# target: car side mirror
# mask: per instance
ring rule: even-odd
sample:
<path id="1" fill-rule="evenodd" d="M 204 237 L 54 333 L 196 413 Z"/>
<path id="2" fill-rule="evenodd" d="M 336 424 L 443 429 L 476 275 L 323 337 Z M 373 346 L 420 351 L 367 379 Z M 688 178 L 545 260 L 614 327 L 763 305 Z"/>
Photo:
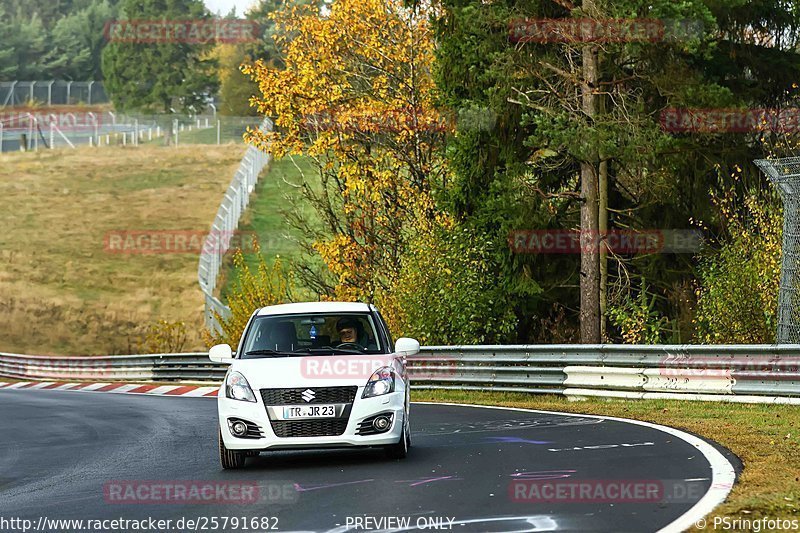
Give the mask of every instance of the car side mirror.
<path id="1" fill-rule="evenodd" d="M 233 357 L 233 353 L 231 347 L 227 344 L 220 344 L 212 347 L 209 351 L 209 359 L 214 362 L 230 364 L 234 361 Z"/>
<path id="2" fill-rule="evenodd" d="M 420 345 L 418 341 L 414 339 L 410 338 L 404 337 L 397 339 L 395 346 L 395 354 L 408 357 L 418 354 L 420 350 Z"/>

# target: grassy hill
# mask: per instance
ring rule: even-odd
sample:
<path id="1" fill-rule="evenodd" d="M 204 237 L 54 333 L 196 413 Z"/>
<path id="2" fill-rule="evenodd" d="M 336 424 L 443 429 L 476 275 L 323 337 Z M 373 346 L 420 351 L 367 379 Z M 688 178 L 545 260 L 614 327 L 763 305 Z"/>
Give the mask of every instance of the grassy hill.
<path id="1" fill-rule="evenodd" d="M 242 145 L 176 147 L 147 146 L 45 151 L 34 153 L 0 154 L 0 210 L 4 226 L 0 236 L 0 351 L 45 354 L 85 354 L 128 353 L 136 351 L 146 328 L 157 320 L 185 321 L 189 335 L 185 349 L 203 348 L 201 340 L 203 301 L 196 282 L 197 256 L 189 247 L 179 247 L 183 253 L 133 254 L 109 250 L 109 237 L 145 229 L 150 236 L 179 231 L 201 234 L 208 230 L 224 192 L 245 150 Z"/>

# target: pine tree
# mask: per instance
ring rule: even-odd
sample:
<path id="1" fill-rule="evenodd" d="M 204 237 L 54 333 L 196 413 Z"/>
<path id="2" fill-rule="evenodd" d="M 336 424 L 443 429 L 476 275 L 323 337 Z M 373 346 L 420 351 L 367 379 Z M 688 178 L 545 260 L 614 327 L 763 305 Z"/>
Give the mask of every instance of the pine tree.
<path id="1" fill-rule="evenodd" d="M 596 209 L 601 220 L 604 201 L 610 207 L 609 228 L 688 228 L 692 217 L 713 222 L 713 209 L 707 193 L 717 175 L 729 175 L 733 166 L 746 167 L 759 151 L 756 135 L 706 134 L 676 134 L 662 130 L 659 115 L 667 107 L 708 108 L 776 106 L 800 76 L 797 48 L 800 17 L 794 2 L 779 0 L 594 1 L 589 13 L 577 1 L 445 0 L 446 15 L 438 21 L 438 81 L 443 103 L 457 112 L 479 108 L 497 118 L 492 128 L 481 131 L 461 131 L 449 142 L 448 153 L 456 178 L 446 194 L 452 211 L 471 226 L 495 232 L 498 279 L 508 287 L 509 299 L 521 320 L 520 341 L 540 340 L 551 333 L 537 325 L 553 305 L 572 310 L 579 306 L 578 279 L 585 278 L 574 256 L 514 255 L 501 240 L 509 229 L 581 228 L 577 210 L 586 203 L 579 186 L 581 167 L 590 167 L 597 183 Z M 550 19 L 654 19 L 664 21 L 668 39 L 594 43 L 561 41 L 519 42 L 508 33 L 515 20 Z M 609 273 L 609 284 L 631 274 L 655 280 L 661 306 L 668 306 L 675 286 L 692 282 L 691 255 L 652 254 L 648 257 L 616 259 Z M 596 82 L 584 71 L 586 50 L 596 49 Z M 527 297 L 519 289 L 537 281 L 545 288 L 544 297 Z M 688 33 L 677 36 L 668 21 L 688 22 Z M 597 101 L 586 109 L 581 100 L 586 94 Z M 584 324 L 586 331 L 596 332 L 596 324 Z M 592 293 L 587 301 L 594 307 L 597 300 Z M 583 315 L 594 322 L 595 312 Z M 724 187 L 740 186 L 728 180 Z M 594 333 L 583 340 L 596 341 Z"/>
<path id="2" fill-rule="evenodd" d="M 207 57 L 211 44 L 196 44 L 185 42 L 161 42 L 151 43 L 114 41 L 107 45 L 102 54 L 102 70 L 105 82 L 105 87 L 117 109 L 122 110 L 138 109 L 168 112 L 172 109 L 187 111 L 201 108 L 207 96 L 216 90 L 217 82 L 214 72 L 215 61 Z M 163 21 L 210 19 L 201 0 L 124 0 L 120 6 L 127 20 Z"/>

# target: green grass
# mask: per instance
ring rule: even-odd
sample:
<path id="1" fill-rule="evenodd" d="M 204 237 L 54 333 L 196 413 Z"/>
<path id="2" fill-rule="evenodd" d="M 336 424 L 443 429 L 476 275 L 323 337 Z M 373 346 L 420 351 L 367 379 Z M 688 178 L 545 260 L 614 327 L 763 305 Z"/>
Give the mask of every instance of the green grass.
<path id="1" fill-rule="evenodd" d="M 708 523 L 712 522 L 713 516 L 736 518 L 800 518 L 800 407 L 781 405 L 762 405 L 665 400 L 647 400 L 625 401 L 594 398 L 583 401 L 571 401 L 562 396 L 460 391 L 413 391 L 411 400 L 495 405 L 629 418 L 651 422 L 686 430 L 717 442 L 734 452 L 744 462 L 744 471 L 725 502 L 709 517 Z"/>
<path id="2" fill-rule="evenodd" d="M 220 117 L 221 123 L 219 136 L 221 144 L 244 144 L 243 135 L 248 126 L 255 128 L 260 124 L 261 119 L 257 117 L 252 117 L 241 119 L 237 117 Z M 178 133 L 178 139 L 179 145 L 188 144 L 202 144 L 217 145 L 217 128 L 215 120 L 209 120 L 209 127 L 205 127 L 204 120 L 199 130 L 193 122 L 191 131 L 188 124 L 184 124 L 184 129 Z M 143 138 L 139 144 L 150 144 L 163 145 L 165 141 L 163 136 L 168 129 L 168 125 L 161 120 L 162 136 L 147 140 L 147 129 L 142 134 Z M 148 127 L 149 123 L 144 119 L 141 124 L 142 129 Z M 116 142 L 120 140 L 112 135 L 112 140 Z"/>
<path id="3" fill-rule="evenodd" d="M 256 234 L 263 254 L 270 263 L 278 256 L 290 269 L 292 263 L 301 259 L 301 251 L 297 241 L 305 236 L 290 225 L 287 219 L 287 213 L 299 211 L 302 216 L 314 220 L 315 213 L 312 207 L 305 202 L 300 188 L 296 186 L 305 180 L 316 186 L 318 180 L 316 172 L 309 160 L 302 157 L 287 157 L 280 160 L 273 161 L 268 168 L 262 173 L 247 210 L 239 226 L 241 232 L 252 232 Z M 230 261 L 227 262 L 222 292 L 223 296 L 229 290 L 234 277 Z M 245 252 L 245 260 L 249 267 L 254 268 L 258 262 L 257 254 Z"/>

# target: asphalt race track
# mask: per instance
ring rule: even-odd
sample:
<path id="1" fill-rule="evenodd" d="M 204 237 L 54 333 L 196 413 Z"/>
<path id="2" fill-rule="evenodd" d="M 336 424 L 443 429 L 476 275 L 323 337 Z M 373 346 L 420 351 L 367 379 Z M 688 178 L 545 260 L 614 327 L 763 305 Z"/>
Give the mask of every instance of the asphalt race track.
<path id="1" fill-rule="evenodd" d="M 145 519 L 198 520 L 197 525 L 168 530 L 247 531 L 365 531 L 360 525 L 389 530 L 413 529 L 471 531 L 637 531 L 675 530 L 691 516 L 690 524 L 728 493 L 738 461 L 726 451 L 717 452 L 714 472 L 707 453 L 680 437 L 649 426 L 608 419 L 537 412 L 457 406 L 414 404 L 412 408 L 413 446 L 406 461 L 389 461 L 380 450 L 338 450 L 270 453 L 248 459 L 246 470 L 222 471 L 218 461 L 216 437 L 216 405 L 213 399 L 156 397 L 74 392 L 9 390 L 0 394 L 0 516 L 30 519 Z M 224 501 L 224 493 L 212 503 L 116 500 L 108 487 L 129 486 L 141 482 L 159 485 L 189 483 L 258 487 L 255 501 Z M 604 498 L 587 494 L 546 498 L 544 485 L 579 482 L 603 489 Z M 626 482 L 658 484 L 660 492 L 610 498 L 612 488 Z M 221 517 L 266 518 L 257 528 L 222 527 Z"/>

